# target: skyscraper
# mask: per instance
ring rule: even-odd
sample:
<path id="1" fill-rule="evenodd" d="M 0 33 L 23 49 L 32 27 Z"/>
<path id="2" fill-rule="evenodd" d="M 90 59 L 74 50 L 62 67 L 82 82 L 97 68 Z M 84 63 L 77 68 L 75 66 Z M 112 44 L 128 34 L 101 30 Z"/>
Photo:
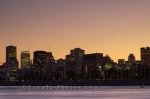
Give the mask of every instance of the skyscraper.
<path id="1" fill-rule="evenodd" d="M 34 54 L 33 60 L 33 64 L 36 69 L 44 69 L 47 65 L 48 61 L 47 56 L 47 52 L 45 51 L 35 51 Z"/>
<path id="2" fill-rule="evenodd" d="M 50 65 L 55 62 L 55 60 L 52 54 L 52 52 L 47 52 L 47 54 L 48 64 Z"/>
<path id="3" fill-rule="evenodd" d="M 55 68 L 54 63 L 55 65 L 55 60 L 52 54 L 52 52 L 47 52 L 47 65 L 46 70 L 50 72 L 54 72 Z"/>
<path id="4" fill-rule="evenodd" d="M 79 76 L 81 73 L 81 68 L 83 64 L 83 57 L 85 53 L 85 51 L 83 49 L 79 48 L 74 48 L 74 49 L 70 51 L 70 55 L 75 58 L 76 66 L 74 69 L 74 71 L 78 74 L 75 76 Z"/>
<path id="5" fill-rule="evenodd" d="M 66 71 L 67 73 L 66 74 L 70 76 L 69 78 L 70 79 L 77 79 L 75 80 L 80 79 L 81 79 L 81 70 L 83 63 L 83 57 L 85 53 L 86 52 L 82 49 L 80 48 L 75 48 L 71 50 L 70 49 L 70 54 L 68 55 L 66 55 Z M 71 77 L 70 75 L 71 75 L 73 76 Z"/>
<path id="6" fill-rule="evenodd" d="M 143 65 L 150 65 L 150 47 L 145 47 L 147 48 L 143 47 L 141 49 L 141 61 Z"/>
<path id="7" fill-rule="evenodd" d="M 41 69 L 41 70 L 43 69 L 47 69 L 51 67 L 50 65 L 53 65 L 51 63 L 55 62 L 54 58 L 51 52 L 41 51 L 35 51 L 34 54 L 33 60 L 33 64 L 36 69 Z"/>
<path id="8" fill-rule="evenodd" d="M 16 46 L 7 46 L 6 49 L 6 68 L 8 72 L 15 72 L 18 68 L 17 54 L 17 50 Z"/>
<path id="9" fill-rule="evenodd" d="M 29 51 L 22 51 L 21 54 L 21 68 L 30 68 L 31 64 L 30 58 L 30 54 Z"/>
<path id="10" fill-rule="evenodd" d="M 70 51 L 70 55 L 71 55 L 79 59 L 83 58 L 83 56 L 85 53 L 85 51 L 83 49 L 79 48 L 75 48 Z"/>

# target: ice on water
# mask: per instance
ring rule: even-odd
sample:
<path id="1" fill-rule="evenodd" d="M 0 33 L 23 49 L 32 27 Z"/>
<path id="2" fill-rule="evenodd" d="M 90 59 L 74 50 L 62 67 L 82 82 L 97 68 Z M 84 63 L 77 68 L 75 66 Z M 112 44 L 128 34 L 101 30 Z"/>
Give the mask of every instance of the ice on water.
<path id="1" fill-rule="evenodd" d="M 83 86 L 85 87 L 77 86 L 72 87 L 66 86 L 67 87 L 61 86 L 32 86 L 34 87 L 28 86 L 19 86 L 21 87 L 15 86 L 11 87 L 13 86 L 5 87 L 1 86 L 0 89 L 0 99 L 150 99 L 150 87 L 148 86 L 144 86 L 144 88 L 142 88 L 139 86 L 101 86 L 97 87 Z"/>

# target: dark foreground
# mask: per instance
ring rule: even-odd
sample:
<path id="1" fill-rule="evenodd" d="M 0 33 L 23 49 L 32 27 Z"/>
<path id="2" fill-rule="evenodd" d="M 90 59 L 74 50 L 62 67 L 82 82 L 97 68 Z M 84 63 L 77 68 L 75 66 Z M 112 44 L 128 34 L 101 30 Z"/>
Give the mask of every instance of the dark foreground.
<path id="1" fill-rule="evenodd" d="M 10 81 L 12 82 L 8 81 L 2 81 L 0 82 L 0 86 L 25 86 L 23 85 L 29 86 L 27 85 L 34 86 L 150 86 L 150 81 L 119 81 L 121 80 L 117 81 L 108 80 L 106 81 L 25 81 L 27 82 L 23 81 L 25 82 L 17 81 Z"/>

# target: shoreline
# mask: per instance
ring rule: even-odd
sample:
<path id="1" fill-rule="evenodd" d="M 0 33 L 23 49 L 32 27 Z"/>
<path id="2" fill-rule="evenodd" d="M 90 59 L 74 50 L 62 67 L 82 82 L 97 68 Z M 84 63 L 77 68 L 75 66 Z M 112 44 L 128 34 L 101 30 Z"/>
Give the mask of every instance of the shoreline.
<path id="1" fill-rule="evenodd" d="M 109 80 L 111 81 L 28 81 L 24 82 L 18 81 L 10 81 L 12 82 L 8 81 L 10 82 L 6 81 L 2 81 L 0 82 L 0 86 L 150 86 L 150 81 L 113 81 Z"/>

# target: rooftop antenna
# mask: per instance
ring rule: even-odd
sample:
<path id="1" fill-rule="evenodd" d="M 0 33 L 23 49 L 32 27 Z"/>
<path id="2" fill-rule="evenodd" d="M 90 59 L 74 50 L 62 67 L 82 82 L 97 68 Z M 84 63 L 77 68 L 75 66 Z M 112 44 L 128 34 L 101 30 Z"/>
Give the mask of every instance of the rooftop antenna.
<path id="1" fill-rule="evenodd" d="M 50 43 L 49 46 L 48 50 L 50 53 Z"/>

